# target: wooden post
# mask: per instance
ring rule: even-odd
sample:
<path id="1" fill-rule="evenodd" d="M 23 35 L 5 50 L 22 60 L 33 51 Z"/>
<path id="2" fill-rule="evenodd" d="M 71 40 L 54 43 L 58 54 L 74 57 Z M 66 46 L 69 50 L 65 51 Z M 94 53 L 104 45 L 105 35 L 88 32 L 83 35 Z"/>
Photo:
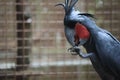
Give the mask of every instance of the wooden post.
<path id="1" fill-rule="evenodd" d="M 16 29 L 17 33 L 17 51 L 16 66 L 16 71 L 23 71 L 28 69 L 29 65 L 29 55 L 31 51 L 30 52 L 31 48 L 30 50 L 31 46 L 30 40 L 31 34 L 31 23 L 26 21 L 31 18 L 29 17 L 31 16 L 29 16 L 25 14 L 24 13 L 25 8 L 25 4 L 23 4 L 23 1 L 26 1 L 24 0 L 16 0 L 16 15 L 17 25 Z M 25 80 L 29 79 L 24 76 L 26 75 L 21 75 L 23 76 L 18 76 L 17 75 L 16 80 Z"/>

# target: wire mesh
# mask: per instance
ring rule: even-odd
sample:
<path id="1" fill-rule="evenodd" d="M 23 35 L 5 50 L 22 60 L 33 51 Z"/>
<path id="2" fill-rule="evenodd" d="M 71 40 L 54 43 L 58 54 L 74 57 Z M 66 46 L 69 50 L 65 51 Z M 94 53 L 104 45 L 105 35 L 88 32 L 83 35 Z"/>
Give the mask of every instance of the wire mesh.
<path id="1" fill-rule="evenodd" d="M 89 59 L 82 59 L 78 56 L 74 56 L 70 54 L 67 50 L 70 46 L 67 41 L 64 34 L 64 27 L 63 23 L 64 11 L 62 8 L 56 8 L 54 5 L 59 2 L 63 2 L 65 0 L 0 0 L 0 79 L 3 80 L 100 80 L 99 76 L 98 75 L 95 71 Z M 101 27 L 108 30 L 109 31 L 120 40 L 120 14 L 120 10 L 119 12 L 120 6 L 120 0 L 79 0 L 76 6 L 80 11 L 84 12 L 88 12 L 94 14 L 97 19 L 96 18 L 96 23 Z"/>

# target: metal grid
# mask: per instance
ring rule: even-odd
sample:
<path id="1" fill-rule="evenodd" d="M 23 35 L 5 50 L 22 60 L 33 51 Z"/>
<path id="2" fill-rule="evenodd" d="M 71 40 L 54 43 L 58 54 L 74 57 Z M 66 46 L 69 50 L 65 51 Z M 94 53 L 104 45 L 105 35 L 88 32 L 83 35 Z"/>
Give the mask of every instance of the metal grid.
<path id="1" fill-rule="evenodd" d="M 64 29 L 63 20 L 64 12 L 62 8 L 55 8 L 54 5 L 59 2 L 63 1 L 65 0 L 0 0 L 0 79 L 3 80 L 100 80 L 97 74 L 94 70 L 89 60 L 90 59 L 82 59 L 78 56 L 73 56 L 68 53 L 67 50 L 70 46 L 67 42 L 64 35 Z M 95 15 L 97 19 L 96 20 L 97 24 L 103 28 L 109 30 L 115 36 L 119 39 L 120 39 L 120 27 L 119 29 L 120 23 L 120 10 L 119 12 L 120 6 L 120 0 L 79 0 L 78 5 L 77 3 L 76 7 L 83 12 L 87 12 L 91 13 Z"/>

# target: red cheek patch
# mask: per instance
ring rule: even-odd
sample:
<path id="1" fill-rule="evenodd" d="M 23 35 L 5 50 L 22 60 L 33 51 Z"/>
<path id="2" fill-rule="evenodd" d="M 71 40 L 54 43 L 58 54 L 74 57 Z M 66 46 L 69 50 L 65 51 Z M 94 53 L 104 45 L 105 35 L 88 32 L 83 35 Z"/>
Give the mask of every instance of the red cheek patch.
<path id="1" fill-rule="evenodd" d="M 76 23 L 75 28 L 75 37 L 74 35 L 75 39 L 75 42 L 78 43 L 79 39 L 88 39 L 90 37 L 90 33 L 89 32 L 85 26 L 79 23 Z"/>

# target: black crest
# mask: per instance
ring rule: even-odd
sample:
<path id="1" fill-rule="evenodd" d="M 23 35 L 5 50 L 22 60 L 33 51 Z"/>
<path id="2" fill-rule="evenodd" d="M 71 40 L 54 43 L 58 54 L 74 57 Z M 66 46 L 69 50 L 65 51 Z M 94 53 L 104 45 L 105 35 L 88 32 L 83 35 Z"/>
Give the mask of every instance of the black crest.
<path id="1" fill-rule="evenodd" d="M 74 6 L 78 1 L 79 0 L 65 0 L 65 2 L 63 3 L 59 3 L 55 6 L 63 6 L 64 10 L 65 8 L 65 13 L 68 13 Z"/>

